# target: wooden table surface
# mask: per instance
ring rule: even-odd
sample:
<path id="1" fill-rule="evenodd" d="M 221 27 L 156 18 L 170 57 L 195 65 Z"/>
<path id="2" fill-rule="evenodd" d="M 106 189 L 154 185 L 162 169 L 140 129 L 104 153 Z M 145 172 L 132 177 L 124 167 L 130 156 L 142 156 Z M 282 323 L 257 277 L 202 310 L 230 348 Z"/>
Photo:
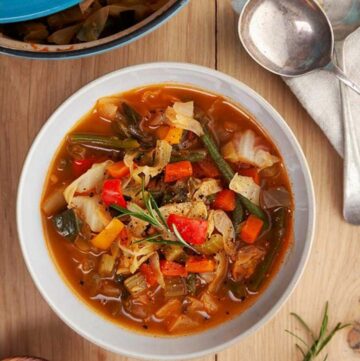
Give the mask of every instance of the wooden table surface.
<path id="1" fill-rule="evenodd" d="M 314 327 L 319 327 L 322 309 L 326 300 L 330 300 L 330 326 L 337 321 L 353 321 L 360 317 L 360 270 L 359 253 L 360 229 L 345 223 L 342 217 L 342 161 L 325 137 L 280 78 L 265 71 L 252 61 L 241 46 L 236 35 L 237 18 L 231 8 L 229 0 L 193 0 L 186 8 L 164 26 L 142 39 L 126 47 L 98 56 L 75 60 L 49 61 L 35 61 L 0 56 L 0 208 L 0 229 L 1 233 L 0 262 L 0 359 L 17 355 L 35 355 L 54 361 L 124 361 L 125 358 L 106 351 L 90 343 L 75 333 L 56 316 L 42 298 L 33 283 L 24 263 L 17 238 L 15 208 L 17 185 L 23 162 L 31 143 L 41 127 L 55 109 L 71 94 L 90 81 L 109 72 L 133 64 L 158 61 L 174 61 L 195 63 L 220 70 L 240 80 L 262 95 L 281 114 L 297 136 L 308 160 L 314 182 L 317 204 L 316 236 L 310 259 L 303 276 L 295 291 L 281 310 L 269 323 L 256 333 L 232 347 L 202 360 L 280 361 L 301 360 L 294 347 L 294 340 L 283 331 L 287 328 L 298 330 L 296 322 L 288 315 L 292 311 L 298 312 Z M 346 345 L 347 330 L 338 334 L 328 348 L 330 361 L 354 361 L 360 358 Z"/>

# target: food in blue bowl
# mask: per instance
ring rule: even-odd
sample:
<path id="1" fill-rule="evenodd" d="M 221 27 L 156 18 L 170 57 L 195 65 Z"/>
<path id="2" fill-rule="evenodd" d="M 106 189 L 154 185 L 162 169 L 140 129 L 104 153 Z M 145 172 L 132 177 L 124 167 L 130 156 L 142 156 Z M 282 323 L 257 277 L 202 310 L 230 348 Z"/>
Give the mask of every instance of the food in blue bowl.
<path id="1" fill-rule="evenodd" d="M 28 21 L 5 24 L 0 25 L 0 52 L 7 54 L 33 58 L 50 59 L 69 58 L 87 56 L 103 52 L 107 50 L 125 45 L 155 29 L 172 16 L 186 4 L 189 0 L 86 0 L 75 6 L 57 13 L 41 18 Z"/>

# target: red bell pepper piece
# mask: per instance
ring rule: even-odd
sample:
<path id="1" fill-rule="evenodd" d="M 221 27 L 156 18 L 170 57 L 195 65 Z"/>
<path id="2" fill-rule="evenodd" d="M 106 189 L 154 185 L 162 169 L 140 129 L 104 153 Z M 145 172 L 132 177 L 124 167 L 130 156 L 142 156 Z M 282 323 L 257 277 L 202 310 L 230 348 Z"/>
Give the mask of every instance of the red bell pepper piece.
<path id="1" fill-rule="evenodd" d="M 234 210 L 236 206 L 235 193 L 232 191 L 228 189 L 224 189 L 218 193 L 217 194 L 213 204 L 214 209 L 220 209 L 226 211 L 232 211 Z"/>
<path id="2" fill-rule="evenodd" d="M 206 220 L 190 218 L 180 215 L 170 214 L 167 220 L 168 225 L 173 231 L 173 225 L 175 225 L 180 234 L 186 242 L 195 245 L 203 244 L 206 240 L 207 236 L 208 223 Z"/>
<path id="3" fill-rule="evenodd" d="M 120 179 L 109 179 L 104 181 L 101 197 L 104 204 L 108 206 L 112 204 L 114 204 L 125 208 L 126 206 L 126 202 L 123 196 L 122 191 L 122 184 Z"/>
<path id="4" fill-rule="evenodd" d="M 259 185 L 260 185 L 260 177 L 257 168 L 253 167 L 249 168 L 243 168 L 238 171 L 239 174 L 243 176 L 252 177 L 255 183 Z"/>
<path id="5" fill-rule="evenodd" d="M 95 158 L 86 158 L 84 159 L 74 159 L 72 162 L 72 169 L 73 173 L 76 177 L 80 177 L 83 174 L 89 169 L 90 169 L 95 162 L 96 161 Z"/>

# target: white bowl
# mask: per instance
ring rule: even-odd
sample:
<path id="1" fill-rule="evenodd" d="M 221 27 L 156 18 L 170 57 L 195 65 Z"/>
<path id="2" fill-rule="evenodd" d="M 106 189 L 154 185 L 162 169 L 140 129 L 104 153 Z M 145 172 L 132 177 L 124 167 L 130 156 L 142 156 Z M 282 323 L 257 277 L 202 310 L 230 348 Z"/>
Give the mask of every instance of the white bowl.
<path id="1" fill-rule="evenodd" d="M 310 252 L 314 232 L 315 214 L 314 192 L 307 164 L 298 142 L 281 116 L 262 98 L 252 90 L 240 82 L 219 72 L 206 68 L 189 64 L 173 63 L 154 63 L 130 67 L 111 73 L 92 82 L 75 93 L 57 109 L 40 131 L 30 150 L 23 168 L 18 191 L 17 208 L 17 224 L 23 254 L 28 268 L 34 281 L 42 295 L 54 311 L 74 330 L 92 342 L 108 350 L 131 357 L 161 360 L 170 359 L 174 360 L 198 357 L 220 350 L 249 335 L 266 323 L 279 309 L 290 295 L 301 275 Z M 145 85 L 165 82 L 175 82 L 184 83 L 226 96 L 239 104 L 255 117 L 258 122 L 269 134 L 280 150 L 290 177 L 295 198 L 295 240 L 280 270 L 266 290 L 254 305 L 237 317 L 205 332 L 183 337 L 163 338 L 142 335 L 129 331 L 106 319 L 86 306 L 70 289 L 59 274 L 47 248 L 43 233 L 40 210 L 40 200 L 47 171 L 56 150 L 68 131 L 84 114 L 90 110 L 98 98 Z"/>

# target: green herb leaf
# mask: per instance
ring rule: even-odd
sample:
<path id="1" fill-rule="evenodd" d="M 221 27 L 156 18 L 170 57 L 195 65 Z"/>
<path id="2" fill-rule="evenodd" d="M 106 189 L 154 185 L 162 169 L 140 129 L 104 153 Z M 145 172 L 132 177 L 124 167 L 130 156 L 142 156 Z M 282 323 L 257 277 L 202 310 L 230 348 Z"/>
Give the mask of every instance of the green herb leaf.
<path id="1" fill-rule="evenodd" d="M 200 252 L 199 252 L 189 244 L 185 241 L 179 232 L 175 224 L 173 224 L 173 231 L 176 237 L 183 246 L 188 248 L 195 252 L 195 253 L 200 254 Z"/>
<path id="2" fill-rule="evenodd" d="M 183 244 L 181 242 L 169 240 L 164 239 L 162 235 L 160 234 L 156 234 L 155 235 L 142 239 L 134 241 L 133 244 L 144 242 L 156 243 L 161 244 L 168 245 L 172 245 L 183 246 Z"/>
<path id="3" fill-rule="evenodd" d="M 308 351 L 305 353 L 302 347 L 297 344 L 295 346 L 301 353 L 303 357 L 303 361 L 313 361 L 320 353 L 331 340 L 336 333 L 337 332 L 346 327 L 351 326 L 348 324 L 344 324 L 338 323 L 331 332 L 327 336 L 327 328 L 329 319 L 328 316 L 328 302 L 326 302 L 324 313 L 321 326 L 319 332 L 318 338 L 315 338 L 314 334 L 309 327 L 301 317 L 295 313 L 291 313 L 291 317 L 292 316 L 297 319 L 297 320 L 310 335 L 313 341 L 313 343 L 309 349 L 309 347 L 304 340 L 289 330 L 284 330 L 288 333 L 294 337 L 299 340 L 308 347 Z M 327 360 L 328 355 L 326 355 L 323 361 Z"/>

